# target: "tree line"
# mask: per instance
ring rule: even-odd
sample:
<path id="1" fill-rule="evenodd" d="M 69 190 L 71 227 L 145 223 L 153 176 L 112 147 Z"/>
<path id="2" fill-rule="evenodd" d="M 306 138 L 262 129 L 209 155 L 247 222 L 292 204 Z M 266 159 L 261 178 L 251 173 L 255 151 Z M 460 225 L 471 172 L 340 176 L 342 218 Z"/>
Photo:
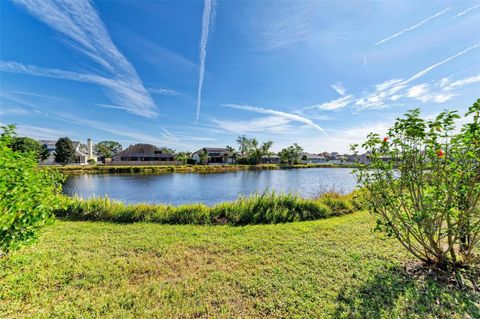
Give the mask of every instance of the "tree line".
<path id="1" fill-rule="evenodd" d="M 276 153 L 272 151 L 273 141 L 269 140 L 261 143 L 255 138 L 250 138 L 244 135 L 237 137 L 236 141 L 238 145 L 237 149 L 229 145 L 225 147 L 234 161 L 239 164 L 247 164 L 254 165 L 262 163 L 262 157 L 269 157 L 275 155 L 279 155 L 281 163 L 290 164 L 297 164 L 304 149 L 296 143 Z M 9 147 L 14 151 L 27 152 L 32 152 L 36 154 L 38 160 L 43 161 L 49 157 L 49 152 L 46 146 L 34 139 L 27 137 L 15 137 L 11 139 Z M 67 137 L 62 137 L 57 140 L 55 146 L 54 159 L 56 163 L 64 164 L 73 162 L 75 159 L 75 148 L 71 139 Z M 94 152 L 98 155 L 101 160 L 112 157 L 124 149 L 119 142 L 111 140 L 104 140 L 94 145 Z M 178 152 L 172 148 L 164 147 L 159 147 L 162 152 L 174 155 L 175 159 L 185 164 L 193 164 L 196 162 L 192 158 L 193 152 L 185 151 Z M 204 150 L 199 153 L 200 164 L 208 164 L 208 153 Z M 87 148 L 85 144 L 80 144 L 80 150 L 87 152 Z"/>

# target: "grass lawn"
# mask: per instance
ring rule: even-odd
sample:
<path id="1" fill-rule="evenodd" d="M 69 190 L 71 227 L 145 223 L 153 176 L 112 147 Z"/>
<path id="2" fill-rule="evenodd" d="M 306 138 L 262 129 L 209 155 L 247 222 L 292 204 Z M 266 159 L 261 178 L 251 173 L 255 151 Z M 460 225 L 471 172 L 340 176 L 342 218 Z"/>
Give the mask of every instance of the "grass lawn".
<path id="1" fill-rule="evenodd" d="M 48 317 L 69 318 L 107 317 L 112 318 L 337 318 L 480 318 L 480 295 L 436 284 L 428 279 L 414 278 L 406 274 L 402 265 L 411 259 L 394 240 L 383 238 L 371 231 L 374 221 L 366 212 L 352 214 L 316 221 L 274 225 L 232 226 L 177 226 L 141 223 L 133 224 L 119 224 L 96 222 L 57 222 L 45 230 L 37 244 L 18 251 L 0 261 L 0 318 Z"/>

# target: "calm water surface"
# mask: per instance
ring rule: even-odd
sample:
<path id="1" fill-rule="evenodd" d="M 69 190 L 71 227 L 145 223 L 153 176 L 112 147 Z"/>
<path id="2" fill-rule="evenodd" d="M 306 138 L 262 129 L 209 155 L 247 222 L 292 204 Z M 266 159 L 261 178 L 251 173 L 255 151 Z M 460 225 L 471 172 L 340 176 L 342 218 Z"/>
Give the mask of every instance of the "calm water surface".
<path id="1" fill-rule="evenodd" d="M 354 190 L 356 182 L 351 169 L 345 168 L 309 168 L 307 169 L 275 170 L 245 171 L 229 172 L 214 174 L 176 173 L 157 175 L 127 174 L 116 174 L 94 175 L 87 174 L 69 176 L 63 188 L 64 193 L 71 195 L 76 195 L 86 198 L 97 196 L 106 196 L 128 203 L 137 203 L 141 202 L 154 203 L 168 203 L 176 205 L 186 203 L 201 202 L 209 205 L 224 201 L 233 201 L 241 194 L 247 195 L 257 192 L 271 191 L 296 193 L 304 197 L 314 197 L 327 191 L 333 190 L 343 193 L 347 193 Z"/>

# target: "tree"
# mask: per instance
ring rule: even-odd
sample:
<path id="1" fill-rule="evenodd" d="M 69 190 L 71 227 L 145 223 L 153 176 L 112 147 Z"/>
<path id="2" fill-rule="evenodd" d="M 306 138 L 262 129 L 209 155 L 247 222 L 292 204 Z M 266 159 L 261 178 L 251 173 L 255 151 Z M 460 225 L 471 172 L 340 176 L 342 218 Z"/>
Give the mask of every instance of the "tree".
<path id="1" fill-rule="evenodd" d="M 161 147 L 159 148 L 161 152 L 162 150 L 162 153 L 175 155 L 176 153 L 177 152 L 173 149 L 166 147 Z"/>
<path id="2" fill-rule="evenodd" d="M 53 210 L 60 207 L 59 195 L 61 190 L 62 175 L 52 170 L 46 168 L 42 169 L 37 169 L 37 155 L 33 152 L 21 152 L 15 151 L 10 147 L 14 138 L 15 126 L 2 127 L 3 133 L 0 139 L 0 256 L 34 240 L 37 236 L 40 228 L 52 220 L 53 216 Z"/>
<path id="3" fill-rule="evenodd" d="M 208 152 L 205 150 L 207 149 L 203 149 L 199 152 L 200 164 L 204 165 L 208 164 Z"/>
<path id="4" fill-rule="evenodd" d="M 59 138 L 55 145 L 56 146 L 55 155 L 55 162 L 65 165 L 65 164 L 73 162 L 75 158 L 75 149 L 74 149 L 72 141 L 67 137 L 62 137 L 64 138 Z"/>
<path id="5" fill-rule="evenodd" d="M 293 145 L 283 149 L 279 152 L 279 155 L 283 163 L 286 163 L 291 165 L 293 164 L 297 164 L 300 157 L 303 151 L 303 148 L 301 147 L 296 143 L 293 144 Z"/>
<path id="6" fill-rule="evenodd" d="M 357 178 L 364 191 L 365 201 L 371 211 L 377 218 L 377 228 L 396 238 L 409 252 L 426 264 L 433 265 L 445 270 L 453 270 L 473 264 L 475 257 L 475 250 L 479 248 L 480 237 L 480 98 L 469 109 L 465 116 L 473 115 L 472 121 L 464 125 L 460 133 L 455 133 L 455 120 L 461 117 L 456 112 L 448 111 L 441 112 L 435 119 L 428 121 L 423 120 L 418 109 L 410 111 L 402 118 L 397 119 L 394 125 L 383 139 L 376 134 L 370 134 L 362 147 L 370 153 L 370 165 L 357 168 Z M 352 149 L 356 150 L 357 146 L 353 144 Z"/>
<path id="7" fill-rule="evenodd" d="M 252 139 L 247 138 L 245 135 L 243 135 L 237 137 L 236 141 L 239 145 L 239 153 L 241 157 L 247 157 L 247 156 L 250 151 L 252 147 Z"/>
<path id="8" fill-rule="evenodd" d="M 95 153 L 99 154 L 101 158 L 110 158 L 114 155 L 121 151 L 122 151 L 122 146 L 119 142 L 108 140 L 104 141 L 102 141 L 96 144 L 95 143 L 94 149 Z"/>
<path id="9" fill-rule="evenodd" d="M 27 137 L 12 137 L 10 146 L 14 151 L 21 152 L 34 152 L 39 160 L 44 160 L 48 158 L 48 149 L 40 144 L 39 142 L 31 138 Z"/>
<path id="10" fill-rule="evenodd" d="M 236 164 L 236 161 L 238 157 L 239 153 L 235 150 L 236 149 L 232 147 L 228 145 L 225 147 L 228 152 L 229 152 L 229 155 L 232 159 L 234 164 L 235 162 Z"/>
<path id="11" fill-rule="evenodd" d="M 191 157 L 191 153 L 189 152 L 180 152 L 175 155 L 175 159 L 182 162 L 182 164 L 187 164 L 188 161 Z"/>
<path id="12" fill-rule="evenodd" d="M 236 141 L 239 145 L 239 151 L 242 162 L 250 164 L 260 164 L 262 156 L 267 155 L 267 156 L 271 154 L 270 149 L 274 143 L 271 141 L 263 142 L 260 147 L 257 138 L 248 138 L 244 135 L 238 137 Z"/>
<path id="13" fill-rule="evenodd" d="M 273 154 L 274 153 L 270 150 L 273 144 L 273 141 L 269 141 L 262 143 L 261 148 L 262 157 L 263 156 L 269 156 Z"/>

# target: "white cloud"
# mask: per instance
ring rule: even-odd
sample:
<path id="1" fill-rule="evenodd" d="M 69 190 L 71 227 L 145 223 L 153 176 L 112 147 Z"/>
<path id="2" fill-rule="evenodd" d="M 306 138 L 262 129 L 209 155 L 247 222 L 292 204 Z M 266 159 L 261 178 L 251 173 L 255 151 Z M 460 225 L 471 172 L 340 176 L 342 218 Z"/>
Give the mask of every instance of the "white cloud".
<path id="1" fill-rule="evenodd" d="M 202 22 L 202 31 L 200 45 L 200 55 L 199 78 L 197 95 L 196 108 L 196 115 L 195 122 L 198 122 L 199 116 L 200 116 L 201 102 L 203 84 L 205 69 L 205 63 L 207 51 L 206 52 L 208 41 L 209 29 L 213 19 L 215 7 L 215 0 L 205 0 L 204 5 L 203 15 Z"/>
<path id="2" fill-rule="evenodd" d="M 452 18 L 457 18 L 462 16 L 475 9 L 480 7 L 480 4 L 476 4 L 478 5 L 475 5 L 459 13 Z"/>
<path id="3" fill-rule="evenodd" d="M 298 1 L 296 2 L 284 2 L 286 1 L 274 2 L 261 2 L 250 7 L 252 11 L 250 15 L 248 31 L 254 40 L 257 47 L 269 51 L 282 50 L 303 42 L 309 37 L 312 31 L 311 20 L 312 14 L 315 10 L 315 3 Z"/>
<path id="4" fill-rule="evenodd" d="M 353 99 L 353 95 L 348 95 L 331 101 L 320 104 L 307 107 L 303 110 L 315 109 L 322 110 L 335 110 L 343 108 L 347 106 L 351 103 Z"/>
<path id="5" fill-rule="evenodd" d="M 480 47 L 480 44 L 476 44 L 424 69 L 405 80 L 401 79 L 392 79 L 376 85 L 373 91 L 356 100 L 355 105 L 360 108 L 385 108 L 390 101 L 396 101 L 404 97 L 415 98 L 424 103 L 429 102 L 442 103 L 452 98 L 456 94 L 444 92 L 422 92 L 422 90 L 426 90 L 427 86 L 424 84 L 417 85 L 409 88 L 410 83 L 415 81 L 422 77 L 434 69 L 456 58 L 461 56 L 474 49 Z M 456 84 L 457 87 L 463 85 L 476 82 L 478 78 L 472 77 Z M 446 87 L 451 78 L 442 78 L 435 86 Z"/>
<path id="6" fill-rule="evenodd" d="M 18 136 L 25 136 L 30 137 L 36 139 L 55 140 L 63 136 L 71 136 L 71 132 L 52 129 L 43 127 L 27 125 L 22 125 L 17 126 L 16 132 Z"/>
<path id="7" fill-rule="evenodd" d="M 418 84 L 420 85 L 412 86 L 407 92 L 407 96 L 409 97 L 416 98 L 426 93 L 427 91 L 427 84 Z"/>
<path id="8" fill-rule="evenodd" d="M 449 57 L 435 64 L 428 67 L 414 75 L 410 78 L 404 81 L 403 84 L 407 84 L 423 76 L 432 70 L 458 57 L 463 55 L 472 50 L 480 47 L 480 43 L 478 43 Z"/>
<path id="9" fill-rule="evenodd" d="M 476 76 L 470 77 L 464 79 L 458 80 L 449 84 L 450 85 L 445 86 L 445 90 L 450 90 L 461 87 L 467 85 L 473 84 L 479 82 L 480 82 L 480 75 Z"/>
<path id="10" fill-rule="evenodd" d="M 346 89 L 341 82 L 334 83 L 336 84 L 331 85 L 331 88 L 335 90 L 338 94 L 343 96 L 345 95 L 347 90 Z"/>
<path id="11" fill-rule="evenodd" d="M 144 87 L 136 71 L 114 44 L 105 26 L 98 13 L 90 1 L 84 0 L 55 2 L 47 0 L 16 0 L 17 3 L 27 10 L 30 14 L 64 36 L 68 45 L 86 56 L 103 68 L 111 75 L 107 78 L 102 76 L 81 74 L 72 72 L 52 69 L 42 69 L 50 72 L 36 72 L 36 75 L 60 78 L 65 77 L 69 79 L 99 84 L 110 89 L 107 93 L 112 100 L 117 104 L 124 106 L 125 110 L 135 114 L 147 117 L 152 117 L 156 115 L 156 107 L 148 92 Z M 29 69 L 35 66 L 30 66 L 20 73 L 28 74 Z"/>
<path id="12" fill-rule="evenodd" d="M 170 134 L 165 133 L 161 134 L 152 135 L 128 129 L 121 125 L 113 125 L 100 121 L 81 118 L 75 115 L 69 114 L 52 113 L 57 119 L 65 122 L 82 126 L 86 126 L 94 129 L 110 133 L 119 136 L 125 137 L 134 142 L 149 143 L 156 145 L 163 145 L 171 147 L 175 147 L 179 146 L 184 147 L 190 147 L 191 145 L 181 142 Z"/>
<path id="13" fill-rule="evenodd" d="M 10 107 L 12 108 L 1 106 L 0 109 L 0 115 L 5 116 L 19 116 L 28 114 L 28 111 L 20 107 Z"/>
<path id="14" fill-rule="evenodd" d="M 151 93 L 168 96 L 178 96 L 180 93 L 176 91 L 171 89 L 159 88 L 149 88 L 149 90 Z"/>
<path id="15" fill-rule="evenodd" d="M 323 128 L 316 124 L 311 120 L 296 114 L 289 113 L 260 107 L 246 105 L 230 104 L 223 104 L 222 106 L 233 108 L 241 110 L 247 111 L 264 114 L 268 114 L 283 118 L 292 121 L 299 122 L 316 129 L 326 134 Z"/>
<path id="16" fill-rule="evenodd" d="M 398 32 L 379 41 L 374 44 L 374 46 L 380 45 L 405 33 L 406 32 L 413 30 L 421 26 L 431 20 L 437 17 L 442 15 L 451 9 L 452 8 L 447 8 L 423 20 L 416 24 L 406 28 Z"/>
<path id="17" fill-rule="evenodd" d="M 445 87 L 451 80 L 451 76 L 447 77 L 445 77 L 440 80 L 438 84 L 441 87 Z"/>
<path id="18" fill-rule="evenodd" d="M 437 92 L 433 92 L 429 84 L 424 83 L 417 85 L 413 86 L 407 91 L 406 96 L 415 99 L 424 103 L 430 102 L 441 103 L 445 102 L 451 99 L 454 95 L 450 93 Z"/>
<path id="19" fill-rule="evenodd" d="M 284 117 L 274 116 L 268 116 L 266 117 L 262 117 L 251 120 L 246 121 L 230 120 L 221 120 L 214 118 L 210 119 L 213 124 L 214 122 L 214 126 L 224 131 L 230 132 L 235 134 L 256 133 L 276 134 L 277 133 L 287 133 L 295 128 L 289 125 L 290 121 Z"/>
<path id="20" fill-rule="evenodd" d="M 155 117 L 157 114 L 154 109 L 150 97 L 143 94 L 144 88 L 140 86 L 135 86 L 130 82 L 125 82 L 121 79 L 114 79 L 92 74 L 86 74 L 56 69 L 41 68 L 33 65 L 24 65 L 20 63 L 0 61 L 0 71 L 46 77 L 90 83 L 96 84 L 112 90 L 111 98 L 119 107 L 131 113 L 147 117 Z"/>
<path id="21" fill-rule="evenodd" d="M 302 146 L 306 152 L 315 153 L 324 151 L 346 153 L 350 153 L 349 149 L 351 144 L 361 144 L 365 141 L 368 134 L 372 132 L 377 133 L 384 136 L 393 122 L 391 119 L 375 121 L 364 123 L 357 123 L 351 126 L 343 127 L 336 129 L 327 129 L 329 136 L 318 136 L 306 135 L 305 132 L 299 132 L 291 131 L 283 135 L 281 139 L 275 141 L 274 145 L 275 149 L 280 149 L 288 146 L 296 142 Z"/>

